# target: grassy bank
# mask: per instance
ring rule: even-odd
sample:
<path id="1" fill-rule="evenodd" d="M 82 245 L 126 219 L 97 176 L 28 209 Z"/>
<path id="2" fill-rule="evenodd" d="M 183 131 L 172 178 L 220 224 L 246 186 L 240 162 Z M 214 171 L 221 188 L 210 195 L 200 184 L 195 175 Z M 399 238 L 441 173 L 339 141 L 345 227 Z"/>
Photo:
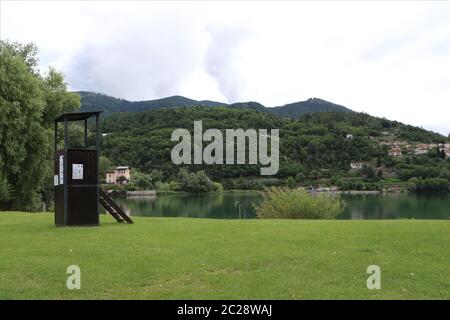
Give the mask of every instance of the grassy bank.
<path id="1" fill-rule="evenodd" d="M 397 298 L 401 299 L 426 298 L 450 299 L 450 221 L 416 221 L 412 220 L 368 221 L 219 220 L 180 218 L 135 218 L 135 225 L 120 225 L 107 216 L 102 216 L 101 227 L 71 228 L 55 228 L 52 214 L 0 213 L 0 299 L 13 299 L 136 298 L 165 299 L 296 299 L 351 298 L 374 299 Z M 380 265 L 382 274 L 382 290 L 368 290 L 366 286 L 366 267 L 373 264 Z M 70 265 L 81 266 L 81 290 L 68 290 L 65 285 L 67 277 L 66 268 Z"/>

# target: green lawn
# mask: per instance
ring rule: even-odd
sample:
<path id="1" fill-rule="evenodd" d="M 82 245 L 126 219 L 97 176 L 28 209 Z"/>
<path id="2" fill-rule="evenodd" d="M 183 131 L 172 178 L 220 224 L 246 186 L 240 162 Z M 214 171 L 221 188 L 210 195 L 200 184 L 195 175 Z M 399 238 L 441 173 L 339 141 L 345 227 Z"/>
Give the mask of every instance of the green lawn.
<path id="1" fill-rule="evenodd" d="M 0 299 L 117 299 L 316 299 L 387 299 L 426 299 L 431 298 L 450 299 L 450 221 L 426 221 L 404 220 L 366 221 L 231 220 L 218 220 L 183 218 L 135 218 L 135 225 L 120 225 L 108 216 L 102 216 L 101 227 L 55 228 L 52 214 L 0 213 Z M 381 290 L 368 290 L 366 286 L 366 267 L 373 264 L 380 265 L 382 274 Z M 68 290 L 65 285 L 67 277 L 66 268 L 70 265 L 78 265 L 81 269 L 81 290 Z"/>

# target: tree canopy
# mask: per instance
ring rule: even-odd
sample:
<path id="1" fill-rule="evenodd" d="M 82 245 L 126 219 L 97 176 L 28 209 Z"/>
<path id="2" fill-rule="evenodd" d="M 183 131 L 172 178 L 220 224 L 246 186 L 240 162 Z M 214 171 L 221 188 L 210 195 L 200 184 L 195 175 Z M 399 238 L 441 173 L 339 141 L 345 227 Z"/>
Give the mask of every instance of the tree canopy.
<path id="1" fill-rule="evenodd" d="M 51 68 L 45 75 L 41 75 L 38 69 L 37 47 L 33 44 L 23 44 L 1 41 L 0 46 L 0 206 L 7 209 L 28 210 L 35 210 L 39 208 L 41 201 L 50 201 L 52 192 L 53 160 L 53 146 L 52 142 L 53 132 L 52 121 L 57 114 L 79 108 L 80 104 L 78 95 L 68 92 L 63 75 Z"/>

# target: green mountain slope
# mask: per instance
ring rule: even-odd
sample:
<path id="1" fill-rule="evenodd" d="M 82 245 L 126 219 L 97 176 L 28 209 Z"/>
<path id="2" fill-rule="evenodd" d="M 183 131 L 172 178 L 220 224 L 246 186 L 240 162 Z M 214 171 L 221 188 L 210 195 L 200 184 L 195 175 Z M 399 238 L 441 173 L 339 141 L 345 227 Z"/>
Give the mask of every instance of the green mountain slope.
<path id="1" fill-rule="evenodd" d="M 380 143 L 388 132 L 390 138 L 413 142 L 418 141 L 430 143 L 445 142 L 446 138 L 438 134 L 419 128 L 361 113 L 351 112 L 324 112 L 307 114 L 298 119 L 291 119 L 249 109 L 222 107 L 213 108 L 203 107 L 180 107 L 182 108 L 159 109 L 147 112 L 137 113 L 130 112 L 114 113 L 102 120 L 102 132 L 107 134 L 103 140 L 102 152 L 116 165 L 127 165 L 144 172 L 160 171 L 166 181 L 171 181 L 177 174 L 180 166 L 172 164 L 171 151 L 176 142 L 171 141 L 171 134 L 175 128 L 184 128 L 192 132 L 194 120 L 203 120 L 203 129 L 216 128 L 223 132 L 229 128 L 256 129 L 280 129 L 280 169 L 276 177 L 283 179 L 294 177 L 301 182 L 304 176 L 314 182 L 317 177 L 329 178 L 346 175 L 352 161 L 361 161 L 375 165 L 379 163 L 390 170 L 411 174 L 412 170 L 420 169 L 419 176 L 438 177 L 446 174 L 449 163 L 443 159 L 430 158 L 425 155 L 416 160 L 407 158 L 397 159 L 388 156 L 386 146 Z M 214 179 L 226 183 L 234 183 L 231 179 L 240 179 L 246 177 L 260 177 L 259 165 L 201 165 L 188 165 L 191 171 L 205 170 L 208 175 Z M 254 186 L 226 184 L 226 188 L 254 188 Z M 347 138 L 347 134 L 353 134 L 353 139 Z M 250 181 L 243 179 L 240 183 L 244 184 Z"/>
<path id="2" fill-rule="evenodd" d="M 320 99 L 314 98 L 277 107 L 269 108 L 257 102 L 241 102 L 230 104 L 207 100 L 195 100 L 180 96 L 173 96 L 155 100 L 139 101 L 132 102 L 124 99 L 120 99 L 97 93 L 82 91 L 78 92 L 81 98 L 81 111 L 103 111 L 107 114 L 118 112 L 141 112 L 164 108 L 173 108 L 198 106 L 215 107 L 226 107 L 234 109 L 249 109 L 273 114 L 278 116 L 296 118 L 304 114 L 309 113 L 330 111 L 337 112 L 352 112 L 348 108 Z"/>
<path id="3" fill-rule="evenodd" d="M 353 111 L 343 106 L 326 101 L 321 99 L 314 98 L 307 99 L 309 100 L 288 104 L 279 107 L 269 108 L 268 111 L 276 115 L 289 117 L 296 118 L 303 114 L 309 113 L 320 112 L 326 112 L 330 111 L 335 112 L 351 112 Z"/>

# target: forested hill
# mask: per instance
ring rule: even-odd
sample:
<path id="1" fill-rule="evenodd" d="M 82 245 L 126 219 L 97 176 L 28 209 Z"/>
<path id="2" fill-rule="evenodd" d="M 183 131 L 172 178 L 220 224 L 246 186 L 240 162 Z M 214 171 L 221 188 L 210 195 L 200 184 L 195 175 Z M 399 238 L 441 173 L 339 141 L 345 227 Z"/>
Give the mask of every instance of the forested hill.
<path id="1" fill-rule="evenodd" d="M 81 91 L 77 92 L 81 98 L 81 111 L 104 111 L 106 115 L 116 112 L 141 112 L 164 108 L 173 108 L 198 106 L 217 107 L 223 107 L 235 109 L 250 109 L 273 114 L 279 116 L 297 118 L 302 115 L 308 113 L 329 111 L 342 112 L 351 112 L 351 110 L 343 106 L 320 99 L 314 98 L 277 107 L 269 108 L 257 102 L 241 102 L 230 104 L 207 100 L 195 100 L 180 96 L 173 96 L 160 99 L 144 101 L 129 101 L 124 99 L 120 99 L 98 93 Z"/>
<path id="2" fill-rule="evenodd" d="M 270 112 L 276 115 L 297 118 L 302 114 L 320 112 L 351 112 L 353 111 L 343 106 L 326 101 L 321 99 L 316 98 L 312 98 L 305 101 L 287 104 L 283 106 L 271 108 L 268 109 Z"/>
<path id="3" fill-rule="evenodd" d="M 203 120 L 203 130 L 210 128 L 224 129 L 229 128 L 280 129 L 280 168 L 277 177 L 281 178 L 318 175 L 331 177 L 348 172 L 352 161 L 378 162 L 387 164 L 393 159 L 387 156 L 387 148 L 379 142 L 387 137 L 413 142 L 437 143 L 446 141 L 446 138 L 438 134 L 394 121 L 373 117 L 366 114 L 351 112 L 326 112 L 307 114 L 299 119 L 277 117 L 270 114 L 246 109 L 232 109 L 220 107 L 213 108 L 202 107 L 162 109 L 140 113 L 114 113 L 103 119 L 102 130 L 106 135 L 103 141 L 103 153 L 116 165 L 127 165 L 144 172 L 161 171 L 165 179 L 169 179 L 177 174 L 179 167 L 171 163 L 170 151 L 176 143 L 171 141 L 171 134 L 175 128 L 186 128 L 192 132 L 194 120 Z M 203 170 L 212 178 L 220 181 L 231 178 L 259 176 L 259 167 L 255 165 L 192 165 L 189 169 L 194 171 Z M 350 133 L 353 139 L 347 138 Z"/>

